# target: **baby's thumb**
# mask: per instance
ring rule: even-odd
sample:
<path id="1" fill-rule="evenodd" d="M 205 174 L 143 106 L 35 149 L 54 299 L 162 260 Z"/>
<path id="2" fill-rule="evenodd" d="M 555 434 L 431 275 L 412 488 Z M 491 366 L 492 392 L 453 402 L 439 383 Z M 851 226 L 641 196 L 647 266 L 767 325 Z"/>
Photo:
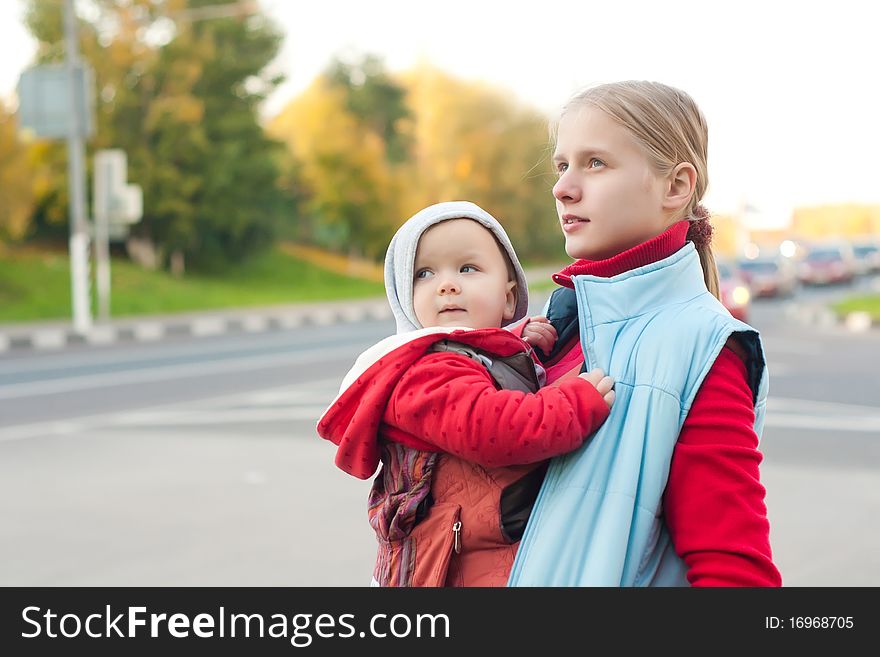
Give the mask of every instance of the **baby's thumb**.
<path id="1" fill-rule="evenodd" d="M 596 387 L 599 392 L 604 395 L 613 390 L 614 383 L 613 377 L 608 376 L 604 376 L 596 385 Z"/>
<path id="2" fill-rule="evenodd" d="M 579 374 L 580 377 L 590 382 L 593 386 L 597 387 L 599 383 L 605 375 L 603 371 L 598 368 L 596 368 L 587 373 L 583 373 Z"/>

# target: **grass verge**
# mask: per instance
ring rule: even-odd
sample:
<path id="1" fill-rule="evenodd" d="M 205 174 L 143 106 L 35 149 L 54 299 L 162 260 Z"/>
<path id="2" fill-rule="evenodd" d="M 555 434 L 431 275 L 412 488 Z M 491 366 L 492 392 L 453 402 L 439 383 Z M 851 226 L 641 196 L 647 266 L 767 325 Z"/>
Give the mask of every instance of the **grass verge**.
<path id="1" fill-rule="evenodd" d="M 287 254 L 279 248 L 240 265 L 230 265 L 221 276 L 208 276 L 192 273 L 178 279 L 166 272 L 148 271 L 125 260 L 113 260 L 111 267 L 111 316 L 116 317 L 292 303 L 384 296 L 384 288 L 380 282 L 338 274 Z M 66 252 L 49 252 L 26 249 L 15 251 L 8 249 L 0 257 L 0 322 L 68 319 L 71 315 L 69 262 Z M 91 296 L 96 305 L 94 287 Z"/>
<path id="2" fill-rule="evenodd" d="M 866 312 L 870 314 L 873 320 L 880 321 L 880 295 L 874 294 L 856 296 L 845 299 L 833 305 L 832 308 L 838 315 L 846 315 L 853 312 Z"/>

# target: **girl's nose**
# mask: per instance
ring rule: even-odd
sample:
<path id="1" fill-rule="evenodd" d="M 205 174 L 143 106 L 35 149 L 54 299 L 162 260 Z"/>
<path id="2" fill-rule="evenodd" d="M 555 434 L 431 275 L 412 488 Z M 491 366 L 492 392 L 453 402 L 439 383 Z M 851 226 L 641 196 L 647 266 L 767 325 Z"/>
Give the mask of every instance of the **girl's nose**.
<path id="1" fill-rule="evenodd" d="M 558 201 L 565 202 L 578 202 L 580 199 L 580 191 L 578 187 L 572 183 L 570 178 L 563 174 L 557 181 L 552 190 L 553 195 Z"/>

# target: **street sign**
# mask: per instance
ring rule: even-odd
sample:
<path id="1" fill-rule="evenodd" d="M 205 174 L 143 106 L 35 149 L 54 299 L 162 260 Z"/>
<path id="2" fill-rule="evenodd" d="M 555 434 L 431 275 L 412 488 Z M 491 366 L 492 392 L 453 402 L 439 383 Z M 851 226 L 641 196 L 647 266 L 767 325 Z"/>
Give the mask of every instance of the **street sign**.
<path id="1" fill-rule="evenodd" d="M 142 190 L 139 185 L 127 183 L 127 155 L 122 149 L 104 149 L 96 152 L 94 158 L 94 197 L 93 201 L 95 221 L 111 224 L 133 224 L 141 220 L 143 212 L 143 199 Z"/>
<path id="2" fill-rule="evenodd" d="M 17 90 L 19 101 L 18 117 L 21 130 L 31 130 L 37 137 L 63 139 L 70 137 L 71 108 L 75 105 L 70 101 L 71 87 L 68 77 L 68 70 L 66 64 L 51 64 L 33 67 L 24 71 L 20 77 Z M 74 67 L 74 92 L 79 109 L 76 114 L 79 118 L 76 135 L 83 138 L 91 137 L 94 133 L 94 75 L 92 69 L 86 65 L 80 64 Z"/>
<path id="3" fill-rule="evenodd" d="M 109 242 L 123 240 L 127 237 L 129 225 L 136 223 L 141 219 L 143 212 L 143 204 L 142 191 L 139 185 L 127 183 L 127 154 L 121 149 L 104 149 L 96 152 L 94 158 L 94 225 L 96 252 L 96 278 L 98 297 L 98 311 L 100 319 L 107 320 L 110 316 L 110 305 L 111 283 Z"/>

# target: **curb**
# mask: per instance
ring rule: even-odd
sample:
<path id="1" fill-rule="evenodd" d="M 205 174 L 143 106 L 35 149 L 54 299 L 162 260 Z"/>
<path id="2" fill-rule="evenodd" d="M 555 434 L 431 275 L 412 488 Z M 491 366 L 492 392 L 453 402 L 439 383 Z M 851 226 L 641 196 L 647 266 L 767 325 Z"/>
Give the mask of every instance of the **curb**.
<path id="1" fill-rule="evenodd" d="M 368 320 L 389 320 L 393 318 L 387 299 L 383 296 L 370 299 L 350 300 L 238 309 L 226 311 L 209 311 L 161 316 L 146 316 L 112 320 L 108 323 L 97 323 L 86 333 L 76 332 L 68 322 L 50 321 L 38 323 L 0 325 L 0 354 L 25 351 L 57 351 L 68 347 L 153 342 L 172 337 L 204 337 L 231 334 L 255 333 L 309 326 L 324 326 Z M 547 266 L 526 270 L 527 281 L 548 279 L 552 273 L 559 270 L 560 266 Z"/>
<path id="2" fill-rule="evenodd" d="M 868 312 L 852 312 L 841 316 L 824 306 L 820 305 L 807 305 L 791 304 L 785 307 L 785 315 L 805 323 L 827 328 L 834 327 L 840 327 L 854 333 L 862 333 L 874 330 L 880 330 L 880 320 L 873 318 Z"/>
<path id="3" fill-rule="evenodd" d="M 96 324 L 86 333 L 75 332 L 68 324 L 53 323 L 0 326 L 0 354 L 24 351 L 56 351 L 70 347 L 152 342 L 168 338 L 204 337 L 265 332 L 309 326 L 324 326 L 368 320 L 391 320 L 392 314 L 385 298 L 375 300 L 332 302 L 294 306 L 258 308 L 227 313 L 208 312 L 200 314 L 191 313 L 178 315 L 119 320 L 106 324 Z M 804 323 L 827 328 L 840 327 L 854 333 L 862 333 L 880 329 L 880 321 L 866 312 L 854 312 L 841 317 L 824 306 L 792 303 L 786 306 L 784 315 Z"/>
<path id="4" fill-rule="evenodd" d="M 374 319 L 379 320 L 392 319 L 392 314 L 385 297 L 366 301 L 349 301 L 315 304 L 247 309 L 240 309 L 233 313 L 212 312 L 117 320 L 104 324 L 96 324 L 86 333 L 77 332 L 68 324 L 50 323 L 21 326 L 10 325 L 0 326 L 0 353 L 29 350 L 40 351 L 58 350 L 75 346 L 95 346 L 115 344 L 153 342 L 170 337 L 203 337 L 236 334 L 256 333 L 310 326 L 323 326 Z"/>

